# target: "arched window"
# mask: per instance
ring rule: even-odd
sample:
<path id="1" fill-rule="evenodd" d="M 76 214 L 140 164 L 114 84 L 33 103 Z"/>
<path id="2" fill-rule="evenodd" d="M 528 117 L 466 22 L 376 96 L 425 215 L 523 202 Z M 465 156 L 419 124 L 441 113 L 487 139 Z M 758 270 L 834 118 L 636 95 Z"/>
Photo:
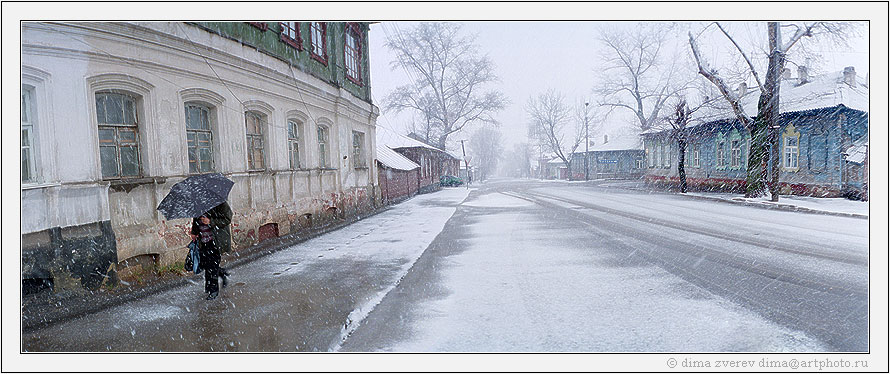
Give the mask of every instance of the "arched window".
<path id="1" fill-rule="evenodd" d="M 266 115 L 262 113 L 254 111 L 247 111 L 245 114 L 248 163 L 248 170 L 254 171 L 261 170 L 265 170 L 266 166 L 265 159 L 264 132 L 267 125 Z"/>
<path id="2" fill-rule="evenodd" d="M 327 127 L 322 125 L 317 125 L 317 139 L 319 151 L 319 168 L 326 168 L 330 167 L 329 160 L 329 131 Z"/>
<path id="3" fill-rule="evenodd" d="M 141 176 L 141 163 L 140 159 L 137 108 L 138 98 L 132 94 L 116 91 L 104 91 L 95 93 L 96 110 L 98 130 L 100 161 L 103 179 L 113 179 L 137 177 Z"/>
<path id="4" fill-rule="evenodd" d="M 296 119 L 288 119 L 287 123 L 288 137 L 288 153 L 291 169 L 301 169 L 300 154 L 300 141 L 302 137 L 302 131 L 303 123 Z"/>

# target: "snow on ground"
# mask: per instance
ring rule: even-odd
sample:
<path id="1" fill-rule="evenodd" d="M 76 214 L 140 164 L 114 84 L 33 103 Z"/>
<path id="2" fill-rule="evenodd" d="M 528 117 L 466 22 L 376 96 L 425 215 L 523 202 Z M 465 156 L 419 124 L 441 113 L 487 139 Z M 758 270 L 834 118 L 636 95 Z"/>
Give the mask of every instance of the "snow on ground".
<path id="1" fill-rule="evenodd" d="M 479 207 L 508 208 L 512 208 L 529 207 L 535 204 L 526 200 L 511 197 L 501 193 L 484 194 L 480 197 L 463 203 L 464 206 Z"/>
<path id="2" fill-rule="evenodd" d="M 828 212 L 854 214 L 869 216 L 869 202 L 857 201 L 844 198 L 821 198 L 801 196 L 784 195 L 780 196 L 779 202 L 771 202 L 768 197 L 756 198 L 746 198 L 741 194 L 711 193 L 688 193 L 694 195 L 710 197 L 715 197 L 728 200 L 752 202 L 768 205 L 782 205 L 806 208 L 811 210 Z"/>
<path id="3" fill-rule="evenodd" d="M 474 216 L 470 223 L 466 250 L 447 257 L 446 266 L 441 266 L 445 285 L 451 292 L 443 298 L 421 303 L 417 310 L 418 317 L 410 321 L 411 338 L 384 349 L 388 351 L 429 352 L 459 351 L 472 352 L 549 351 L 553 352 L 576 351 L 600 352 L 669 351 L 701 352 L 722 351 L 817 351 L 825 349 L 818 341 L 802 333 L 785 329 L 735 304 L 701 289 L 655 266 L 614 266 L 605 248 L 599 248 L 589 233 L 521 211 L 517 212 Z M 511 202 L 500 197 L 479 198 L 483 202 Z"/>

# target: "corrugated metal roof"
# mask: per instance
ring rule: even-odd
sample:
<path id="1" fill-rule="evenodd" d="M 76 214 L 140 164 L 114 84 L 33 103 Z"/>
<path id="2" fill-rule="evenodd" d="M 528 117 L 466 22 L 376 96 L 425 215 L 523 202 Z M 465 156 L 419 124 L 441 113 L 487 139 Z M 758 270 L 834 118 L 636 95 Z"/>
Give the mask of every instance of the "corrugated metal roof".
<path id="1" fill-rule="evenodd" d="M 377 160 L 382 164 L 387 167 L 394 169 L 408 171 L 416 169 L 420 167 L 419 165 L 398 153 L 385 145 L 378 144 L 376 148 L 377 154 Z"/>

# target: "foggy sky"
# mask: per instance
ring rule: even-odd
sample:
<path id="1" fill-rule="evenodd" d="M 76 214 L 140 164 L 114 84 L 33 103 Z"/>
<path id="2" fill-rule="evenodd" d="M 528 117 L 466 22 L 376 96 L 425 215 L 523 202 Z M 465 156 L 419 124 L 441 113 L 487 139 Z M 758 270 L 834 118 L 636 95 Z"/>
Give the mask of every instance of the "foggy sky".
<path id="1" fill-rule="evenodd" d="M 593 89 L 597 83 L 596 69 L 603 67 L 599 55 L 604 51 L 597 39 L 599 28 L 626 28 L 635 26 L 637 22 L 575 22 L 571 21 L 541 22 L 500 21 L 496 22 L 464 22 L 463 34 L 478 34 L 477 42 L 480 50 L 492 59 L 501 82 L 496 85 L 510 100 L 510 104 L 496 115 L 508 150 L 513 143 L 526 141 L 528 118 L 523 108 L 528 98 L 553 88 L 565 94 L 567 103 L 595 102 Z M 382 109 L 376 124 L 404 134 L 413 119 L 410 110 L 397 115 L 383 110 L 383 99 L 397 87 L 410 82 L 403 68 L 391 69 L 390 64 L 394 56 L 385 45 L 387 33 L 393 33 L 398 28 L 404 32 L 413 26 L 414 22 L 383 22 L 371 25 L 369 36 L 371 79 L 373 102 Z M 868 26 L 860 27 L 860 35 L 849 40 L 849 49 L 823 42 L 816 49 L 823 58 L 813 62 L 812 72 L 819 73 L 842 70 L 846 66 L 854 66 L 858 75 L 865 77 L 869 70 Z M 766 27 L 764 22 L 730 22 L 727 27 L 740 43 L 752 49 L 749 53 L 752 59 L 766 60 L 753 50 L 765 38 Z M 732 47 L 725 38 L 711 37 L 700 42 L 706 57 L 715 67 L 727 62 L 735 51 L 727 50 Z M 592 139 L 600 138 L 603 133 L 612 135 L 627 131 L 628 122 L 634 120 L 625 112 L 614 112 Z M 684 39 L 688 31 L 699 32 L 707 22 L 678 23 L 676 32 L 681 55 L 685 60 L 689 48 Z M 468 139 L 473 129 L 452 135 L 449 139 Z M 793 70 L 796 77 L 795 65 L 787 64 Z"/>

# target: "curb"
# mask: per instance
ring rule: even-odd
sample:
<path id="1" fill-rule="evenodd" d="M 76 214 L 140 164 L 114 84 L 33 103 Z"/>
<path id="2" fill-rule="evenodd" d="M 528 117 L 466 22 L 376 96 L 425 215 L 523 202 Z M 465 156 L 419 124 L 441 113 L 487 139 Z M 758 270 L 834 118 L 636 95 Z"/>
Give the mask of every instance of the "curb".
<path id="1" fill-rule="evenodd" d="M 22 301 L 21 327 L 23 332 L 39 329 L 133 301 L 158 293 L 191 283 L 190 279 L 200 277 L 193 274 L 163 281 L 116 295 L 98 294 L 67 296 L 55 299 L 51 296 L 45 301 L 36 301 L 27 306 Z M 230 254 L 224 255 L 220 265 L 226 265 L 229 269 L 237 267 L 278 251 L 314 238 L 337 230 L 390 209 L 392 205 L 385 205 L 367 213 L 315 228 L 307 231 L 290 234 L 263 242 Z"/>
<path id="2" fill-rule="evenodd" d="M 828 215 L 868 220 L 870 216 L 861 214 L 853 213 L 836 212 L 820 210 L 797 206 L 789 204 L 766 202 L 759 202 L 740 200 L 736 200 L 740 198 L 726 198 L 686 194 L 674 192 L 669 190 L 660 190 L 629 187 L 616 187 L 618 188 L 646 192 L 658 191 L 668 193 L 677 196 L 683 196 L 688 198 L 708 200 L 732 204 L 749 206 L 763 209 L 789 211 L 821 215 Z"/>

